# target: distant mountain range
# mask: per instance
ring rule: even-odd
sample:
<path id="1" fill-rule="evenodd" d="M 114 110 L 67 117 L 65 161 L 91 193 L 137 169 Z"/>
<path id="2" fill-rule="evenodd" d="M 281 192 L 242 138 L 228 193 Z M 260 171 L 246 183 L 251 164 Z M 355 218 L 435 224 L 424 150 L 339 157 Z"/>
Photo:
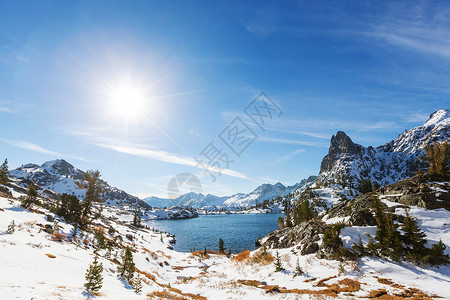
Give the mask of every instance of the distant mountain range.
<path id="1" fill-rule="evenodd" d="M 238 193 L 231 196 L 222 196 L 222 197 L 209 194 L 205 195 L 201 193 L 187 193 L 175 199 L 171 199 L 155 197 L 149 197 L 142 200 L 151 206 L 156 207 L 187 206 L 195 208 L 219 206 L 224 207 L 243 207 L 245 208 L 253 206 L 266 200 L 271 200 L 279 197 L 283 197 L 292 192 L 314 182 L 316 176 L 311 176 L 292 186 L 285 187 L 281 182 L 274 184 L 263 184 L 250 193 Z"/>

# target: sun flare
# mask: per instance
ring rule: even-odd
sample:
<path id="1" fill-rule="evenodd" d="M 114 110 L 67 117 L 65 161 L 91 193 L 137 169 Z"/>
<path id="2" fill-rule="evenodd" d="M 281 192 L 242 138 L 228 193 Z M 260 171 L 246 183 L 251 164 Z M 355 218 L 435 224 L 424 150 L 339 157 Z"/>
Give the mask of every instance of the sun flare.
<path id="1" fill-rule="evenodd" d="M 110 95 L 111 106 L 113 111 L 117 114 L 122 115 L 126 117 L 135 117 L 142 112 L 145 108 L 145 95 L 143 91 L 137 87 L 130 85 L 121 85 L 113 90 Z"/>

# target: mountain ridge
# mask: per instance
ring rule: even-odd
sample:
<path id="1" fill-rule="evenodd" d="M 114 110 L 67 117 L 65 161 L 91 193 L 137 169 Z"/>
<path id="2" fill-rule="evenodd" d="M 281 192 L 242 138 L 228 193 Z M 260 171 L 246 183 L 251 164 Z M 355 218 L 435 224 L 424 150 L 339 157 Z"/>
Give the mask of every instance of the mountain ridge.
<path id="1" fill-rule="evenodd" d="M 64 159 L 57 159 L 55 160 L 47 161 L 40 165 L 32 163 L 28 163 L 9 171 L 10 177 L 20 180 L 30 180 L 34 182 L 38 185 L 49 190 L 54 191 L 60 194 L 66 193 L 75 195 L 81 199 L 83 199 L 85 194 L 85 190 L 79 189 L 75 182 L 81 180 L 83 180 L 85 172 L 75 167 Z M 105 201 L 107 204 L 114 205 L 122 203 L 137 204 L 144 208 L 151 208 L 148 204 L 137 197 L 127 193 L 124 191 L 110 185 L 104 180 L 105 196 Z"/>
<path id="2" fill-rule="evenodd" d="M 430 115 L 430 118 L 422 125 L 406 130 L 395 139 L 383 145 L 376 147 L 371 146 L 365 147 L 355 143 L 343 131 L 339 131 L 331 137 L 329 152 L 322 160 L 320 172 L 317 179 L 322 182 L 340 182 L 344 181 L 356 185 L 364 179 L 368 179 L 382 186 L 396 182 L 414 175 L 417 171 L 424 168 L 426 165 L 417 158 L 423 154 L 423 148 L 434 142 L 439 142 L 450 139 L 450 111 L 446 109 L 440 109 Z"/>

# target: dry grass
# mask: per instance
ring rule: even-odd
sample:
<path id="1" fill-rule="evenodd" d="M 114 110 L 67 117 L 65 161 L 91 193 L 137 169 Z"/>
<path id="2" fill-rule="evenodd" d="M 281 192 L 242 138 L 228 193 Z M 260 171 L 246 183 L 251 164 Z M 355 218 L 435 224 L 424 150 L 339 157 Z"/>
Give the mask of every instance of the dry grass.
<path id="1" fill-rule="evenodd" d="M 147 294 L 148 299 L 161 299 L 178 300 L 182 300 L 189 299 L 170 292 L 166 290 L 163 291 L 155 291 L 151 293 Z"/>
<path id="2" fill-rule="evenodd" d="M 55 233 L 52 233 L 50 238 L 52 241 L 61 242 L 66 241 L 67 239 L 67 235 L 63 233 L 57 232 L 53 232 Z"/>
<path id="3" fill-rule="evenodd" d="M 144 247 L 141 248 L 147 253 L 155 260 L 157 260 L 158 256 L 156 253 L 151 251 Z"/>
<path id="4" fill-rule="evenodd" d="M 386 278 L 380 278 L 376 276 L 375 277 L 378 281 L 378 282 L 383 284 L 388 285 L 395 288 L 403 288 L 406 286 L 402 285 L 395 283 L 390 279 Z"/>
<path id="5" fill-rule="evenodd" d="M 258 251 L 253 255 L 249 258 L 249 261 L 254 264 L 258 264 L 265 265 L 271 264 L 274 260 L 274 257 L 268 252 L 264 251 L 262 249 Z"/>
<path id="6" fill-rule="evenodd" d="M 332 276 L 319 280 L 315 286 L 318 287 L 324 287 L 329 285 L 325 284 L 325 282 L 331 279 L 333 279 L 337 277 L 338 276 Z"/>
<path id="7" fill-rule="evenodd" d="M 54 258 L 55 258 L 57 257 L 51 254 L 45 254 L 46 256 L 53 259 Z"/>
<path id="8" fill-rule="evenodd" d="M 361 283 L 355 280 L 346 278 L 335 283 L 329 285 L 324 282 L 335 277 L 335 276 L 323 279 L 316 284 L 316 287 L 327 287 L 324 289 L 315 290 L 309 289 L 287 289 L 283 287 L 276 285 L 268 285 L 259 281 L 253 280 L 238 280 L 238 283 L 241 284 L 258 288 L 262 289 L 266 291 L 266 293 L 280 293 L 285 294 L 290 293 L 302 295 L 313 295 L 317 297 L 325 296 L 328 297 L 338 297 L 338 294 L 343 293 L 348 293 L 355 292 L 360 290 Z"/>
<path id="9" fill-rule="evenodd" d="M 250 254 L 250 250 L 246 250 L 242 252 L 233 257 L 233 259 L 232 260 L 236 262 L 243 262 L 249 259 Z"/>
<path id="10" fill-rule="evenodd" d="M 254 287 L 262 289 L 266 291 L 266 293 L 281 293 L 285 294 L 292 293 L 302 295 L 313 295 L 317 296 L 322 295 L 330 297 L 338 297 L 337 292 L 331 289 L 316 290 L 306 289 L 288 289 L 281 287 L 277 285 L 268 285 L 259 281 L 251 280 L 238 280 L 238 283 L 245 285 Z"/>
<path id="11" fill-rule="evenodd" d="M 157 291 L 147 294 L 148 298 L 151 299 L 160 299 L 181 300 L 188 300 L 192 299 L 197 300 L 207 300 L 207 298 L 202 296 L 188 293 L 184 293 L 179 290 L 174 288 L 170 288 L 169 290 Z"/>
<path id="12" fill-rule="evenodd" d="M 355 292 L 359 290 L 360 290 L 361 283 L 355 280 L 347 278 L 344 279 L 339 281 L 338 283 L 344 287 L 340 287 L 340 292 Z"/>

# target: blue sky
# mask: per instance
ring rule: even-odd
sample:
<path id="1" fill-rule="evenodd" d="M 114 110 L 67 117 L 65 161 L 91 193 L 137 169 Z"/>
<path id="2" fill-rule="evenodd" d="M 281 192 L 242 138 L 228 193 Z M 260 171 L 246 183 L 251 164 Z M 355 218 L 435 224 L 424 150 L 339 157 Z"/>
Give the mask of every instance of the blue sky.
<path id="1" fill-rule="evenodd" d="M 357 143 L 377 146 L 393 139 L 406 129 L 422 124 L 433 111 L 449 107 L 450 57 L 450 4 L 445 1 L 398 2 L 366 1 L 260 1 L 242 3 L 225 1 L 0 1 L 0 134 L 1 159 L 7 157 L 11 169 L 29 162 L 40 163 L 62 157 L 81 169 L 98 169 L 110 184 L 140 196 L 153 195 L 166 196 L 167 183 L 176 173 L 187 172 L 200 176 L 203 192 L 221 195 L 250 191 L 263 182 L 293 184 L 310 175 L 318 173 L 321 160 L 327 152 L 331 135 L 342 129 Z M 235 117 L 239 117 L 250 126 L 258 138 L 238 157 L 220 140 L 219 135 Z M 284 113 L 268 121 L 264 131 L 253 125 L 242 110 L 262 91 L 277 103 Z M 195 159 L 211 141 L 233 161 L 215 182 L 196 165 Z M 123 102 L 122 93 L 140 99 L 138 105 Z"/>

